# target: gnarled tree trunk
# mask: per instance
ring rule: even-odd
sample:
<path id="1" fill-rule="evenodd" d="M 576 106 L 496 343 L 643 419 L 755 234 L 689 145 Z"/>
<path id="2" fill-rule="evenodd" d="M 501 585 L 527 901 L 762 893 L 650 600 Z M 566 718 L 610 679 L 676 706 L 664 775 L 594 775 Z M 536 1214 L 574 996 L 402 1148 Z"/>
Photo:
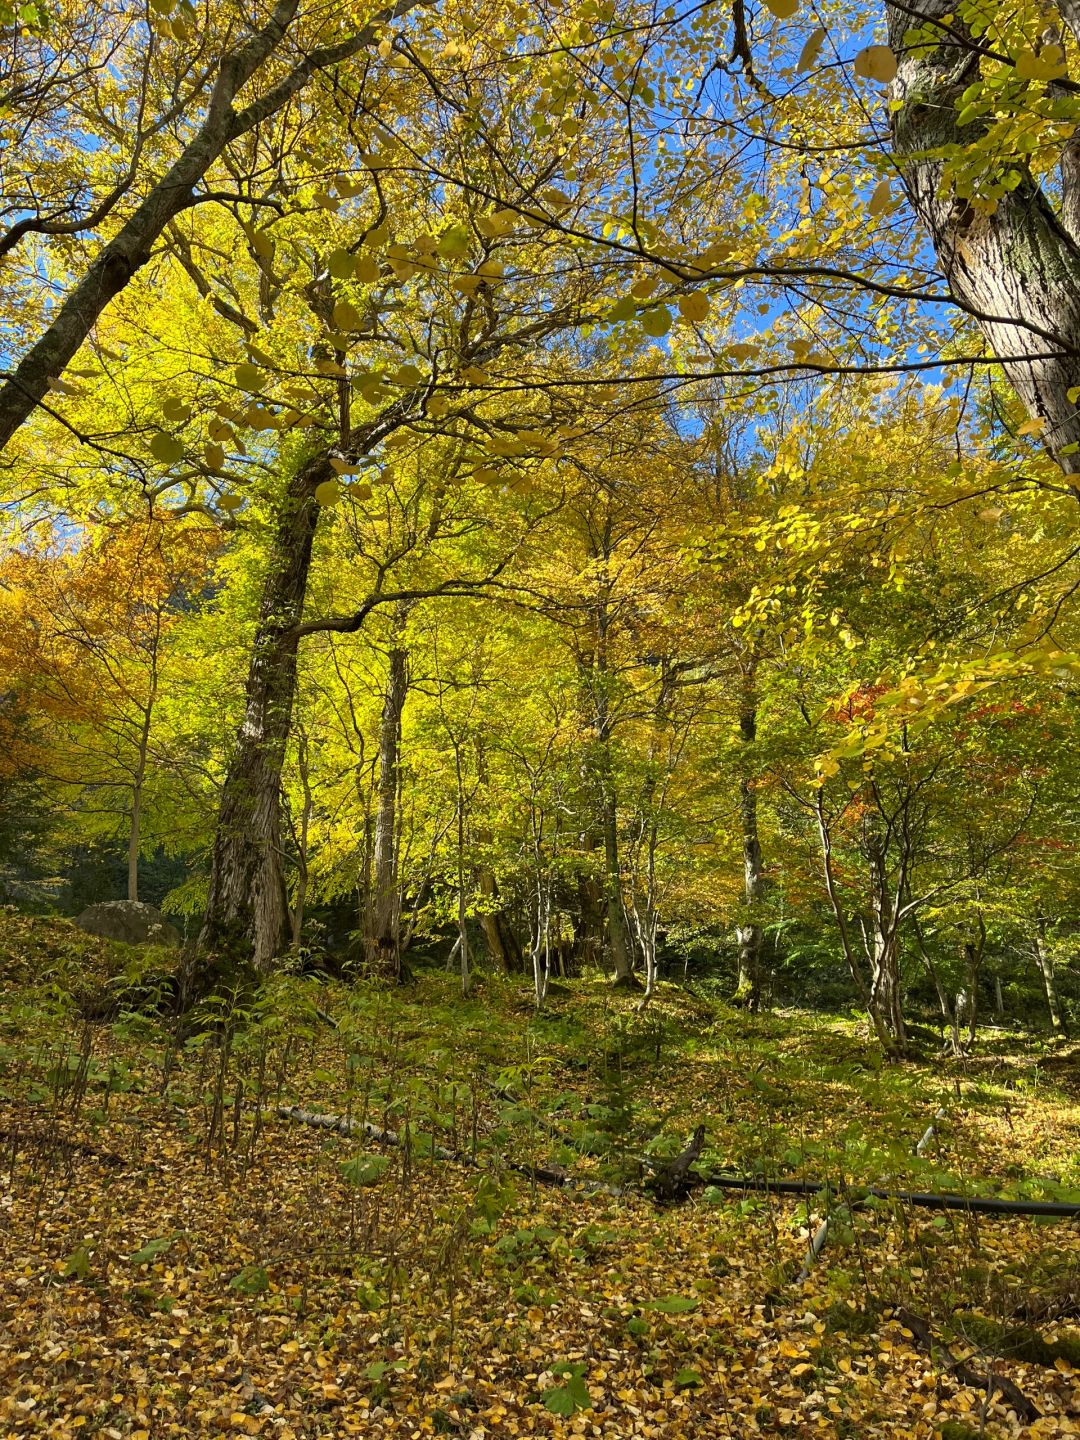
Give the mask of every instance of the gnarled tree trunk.
<path id="1" fill-rule="evenodd" d="M 245 691 L 244 717 L 223 787 L 213 849 L 207 906 L 197 948 L 206 955 L 249 963 L 264 973 L 289 944 L 290 912 L 281 852 L 281 782 L 296 686 L 297 643 L 294 631 L 302 616 L 319 508 L 314 499 L 315 487 L 334 473 L 326 456 L 320 456 L 299 470 L 289 485 L 274 536 Z"/>

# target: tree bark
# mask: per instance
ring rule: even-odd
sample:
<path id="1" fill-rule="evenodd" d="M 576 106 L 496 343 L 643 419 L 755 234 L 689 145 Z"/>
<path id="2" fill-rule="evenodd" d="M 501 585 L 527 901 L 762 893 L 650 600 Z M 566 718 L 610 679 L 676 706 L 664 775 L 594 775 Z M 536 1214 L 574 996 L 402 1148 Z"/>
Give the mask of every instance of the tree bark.
<path id="1" fill-rule="evenodd" d="M 891 88 L 895 109 L 891 117 L 893 151 L 911 201 L 928 233 L 953 294 L 976 313 L 976 321 L 993 352 L 1004 359 L 1004 373 L 1032 418 L 1044 421 L 1043 438 L 1066 474 L 1080 475 L 1080 454 L 1065 454 L 1066 448 L 1080 441 L 1080 412 L 1068 396 L 1069 389 L 1080 384 L 1080 247 L 1066 220 L 1076 201 L 1069 166 L 1064 166 L 1064 220 L 1044 191 L 1018 162 L 1012 168 L 1021 176 L 1015 189 L 1003 193 L 991 215 L 957 195 L 945 178 L 942 147 L 957 147 L 956 153 L 968 152 L 981 135 L 978 122 L 960 126 L 957 100 L 979 75 L 979 58 L 952 0 L 912 0 L 905 6 L 886 4 L 890 44 L 898 59 L 898 74 Z M 949 30 L 939 29 L 940 43 L 930 52 L 905 47 L 904 36 L 915 25 L 944 21 Z"/>
<path id="2" fill-rule="evenodd" d="M 223 787 L 213 849 L 207 905 L 198 950 L 236 962 L 250 962 L 259 973 L 267 971 L 289 943 L 290 916 L 281 845 L 280 788 L 295 692 L 297 656 L 295 629 L 302 616 L 319 508 L 314 499 L 315 487 L 334 473 L 326 455 L 321 455 L 299 470 L 289 485 L 274 536 L 245 691 L 244 717 Z"/>
<path id="3" fill-rule="evenodd" d="M 603 944 L 604 912 L 602 888 L 593 874 L 579 874 L 577 888 L 577 906 L 573 922 L 574 934 L 573 957 L 576 969 L 581 970 L 600 964 Z M 596 839 L 591 831 L 586 831 L 581 838 L 581 849 L 587 855 L 596 849 Z"/>
<path id="4" fill-rule="evenodd" d="M 133 777 L 131 810 L 129 818 L 127 898 L 129 902 L 138 902 L 138 879 L 142 808 L 153 701 L 152 695 L 143 712 L 143 720 L 140 730 L 135 769 Z"/>
<path id="5" fill-rule="evenodd" d="M 761 1004 L 763 929 L 756 914 L 766 891 L 758 824 L 757 794 L 752 779 L 744 770 L 739 781 L 739 804 L 743 845 L 745 918 L 735 929 L 739 952 L 739 972 L 734 1001 L 755 1012 Z M 745 747 L 753 746 L 757 737 L 757 716 L 755 699 L 752 694 L 746 694 L 739 719 L 741 741 Z"/>
<path id="6" fill-rule="evenodd" d="M 907 1054 L 907 1037 L 903 1013 L 900 968 L 899 924 L 888 875 L 886 849 L 879 836 L 868 830 L 865 845 L 870 868 L 872 921 L 870 943 L 868 948 L 871 971 L 869 1006 L 879 1031 L 888 1035 L 890 1054 L 899 1059 Z"/>
<path id="7" fill-rule="evenodd" d="M 619 857 L 617 804 L 614 795 L 609 793 L 605 799 L 603 820 L 605 852 L 607 926 L 609 951 L 613 969 L 613 984 L 627 985 L 633 982 L 633 965 L 627 930 Z"/>
<path id="8" fill-rule="evenodd" d="M 379 775 L 376 796 L 376 813 L 372 876 L 371 923 L 366 949 L 367 964 L 371 975 L 383 980 L 397 982 L 403 978 L 399 926 L 399 901 L 397 881 L 397 815 L 402 717 L 408 689 L 408 652 L 396 638 L 389 652 L 389 667 L 379 732 Z M 407 616 L 407 607 L 399 607 L 395 619 L 395 630 L 398 637 Z"/>
<path id="9" fill-rule="evenodd" d="M 477 882 L 486 907 L 478 917 L 491 958 L 507 975 L 520 974 L 523 965 L 521 946 L 500 899 L 496 876 L 489 869 L 483 869 L 478 873 Z"/>
<path id="10" fill-rule="evenodd" d="M 51 322 L 0 387 L 0 451 L 50 390 L 50 381 L 60 377 L 110 303 L 150 259 L 153 247 L 171 220 L 195 202 L 195 188 L 228 145 L 283 108 L 317 72 L 342 62 L 377 39 L 385 23 L 410 11 L 421 0 L 401 0 L 379 13 L 354 36 L 311 51 L 242 111 L 233 110 L 233 100 L 279 48 L 295 17 L 299 0 L 279 0 L 264 26 L 222 57 L 203 120 L 172 166 L 151 188 L 110 242 L 99 251 L 74 289 L 52 312 Z"/>
<path id="11" fill-rule="evenodd" d="M 1064 1032 L 1064 1023 L 1056 986 L 1054 961 L 1046 940 L 1046 919 L 1041 917 L 1036 922 L 1034 941 L 1035 955 L 1047 1002 L 1052 1029 L 1059 1034 Z"/>

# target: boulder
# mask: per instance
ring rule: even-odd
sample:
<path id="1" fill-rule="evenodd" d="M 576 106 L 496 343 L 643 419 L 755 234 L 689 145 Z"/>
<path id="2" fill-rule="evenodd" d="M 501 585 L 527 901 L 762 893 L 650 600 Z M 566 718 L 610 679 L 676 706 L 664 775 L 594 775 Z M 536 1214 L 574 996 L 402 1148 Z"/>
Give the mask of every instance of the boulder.
<path id="1" fill-rule="evenodd" d="M 74 920 L 77 926 L 88 933 L 132 945 L 152 944 L 179 948 L 182 938 L 177 929 L 167 921 L 157 908 L 147 903 L 135 901 L 110 901 L 91 904 Z"/>

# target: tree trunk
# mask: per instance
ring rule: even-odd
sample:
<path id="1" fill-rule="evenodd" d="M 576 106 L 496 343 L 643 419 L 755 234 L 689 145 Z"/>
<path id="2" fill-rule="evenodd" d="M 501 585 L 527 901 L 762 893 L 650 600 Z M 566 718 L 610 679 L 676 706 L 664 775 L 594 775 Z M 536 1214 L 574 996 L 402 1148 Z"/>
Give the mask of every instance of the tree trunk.
<path id="1" fill-rule="evenodd" d="M 309 841 L 311 818 L 315 807 L 311 786 L 307 736 L 301 731 L 298 748 L 298 768 L 302 785 L 303 797 L 299 830 L 295 834 L 297 854 L 297 879 L 291 918 L 291 945 L 296 950 L 301 943 L 309 878 Z"/>
<path id="2" fill-rule="evenodd" d="M 396 639 L 389 652 L 389 668 L 379 732 L 379 775 L 377 787 L 371 906 L 371 924 L 366 947 L 367 965 L 372 976 L 397 983 L 403 976 L 399 928 L 399 900 L 397 884 L 397 813 L 402 719 L 408 686 L 408 652 Z M 395 629 L 398 636 L 409 611 L 400 606 L 395 616 Z"/>
<path id="3" fill-rule="evenodd" d="M 288 895 L 282 862 L 280 791 L 296 686 L 297 642 L 292 630 L 301 621 L 319 508 L 313 498 L 316 485 L 334 474 L 327 458 L 322 456 L 302 467 L 290 483 L 279 517 L 264 587 L 246 687 L 244 717 L 223 787 L 213 848 L 207 905 L 198 950 L 234 963 L 251 962 L 257 971 L 266 972 L 288 944 L 290 925 Z"/>
<path id="4" fill-rule="evenodd" d="M 520 944 L 504 908 L 499 901 L 499 892 L 496 877 L 490 870 L 482 869 L 476 879 L 486 908 L 478 915 L 491 959 L 508 975 L 519 974 L 522 969 L 522 953 Z"/>
<path id="5" fill-rule="evenodd" d="M 157 692 L 157 643 L 160 637 L 160 625 L 154 643 L 149 696 L 143 710 L 132 783 L 132 797 L 129 825 L 127 860 L 127 898 L 129 902 L 138 902 L 138 878 L 142 807 L 152 718 Z"/>
<path id="6" fill-rule="evenodd" d="M 1035 955 L 1047 1002 L 1052 1028 L 1055 1033 L 1064 1033 L 1064 1024 L 1056 984 L 1054 960 L 1046 941 L 1046 920 L 1040 916 L 1036 923 L 1034 940 Z"/>
<path id="7" fill-rule="evenodd" d="M 878 1033 L 888 1037 L 887 1049 L 892 1058 L 904 1058 L 907 1053 L 907 1037 L 903 1014 L 898 921 L 890 887 L 884 843 L 878 835 L 869 832 L 865 841 L 870 870 L 872 918 L 870 943 L 868 947 L 871 972 L 869 1008 Z"/>
<path id="8" fill-rule="evenodd" d="M 738 981 L 733 1001 L 755 1012 L 761 1007 L 763 931 L 757 916 L 757 908 L 764 897 L 766 888 L 759 835 L 756 791 L 751 777 L 743 772 L 739 782 L 739 803 L 743 845 L 745 918 L 736 930 L 739 953 Z M 752 695 L 747 695 L 739 718 L 741 742 L 746 746 L 754 745 L 757 735 L 756 705 Z"/>
<path id="9" fill-rule="evenodd" d="M 618 849 L 618 817 L 614 795 L 609 794 L 604 803 L 604 825 L 607 927 L 609 951 L 613 969 L 613 984 L 625 986 L 633 983 L 633 966 L 626 921 Z"/>
<path id="10" fill-rule="evenodd" d="M 537 886 L 537 905 L 531 952 L 534 986 L 534 998 L 537 1011 L 542 1010 L 546 999 L 550 977 L 550 956 L 551 888 L 550 875 L 541 879 L 538 873 Z"/>
<path id="11" fill-rule="evenodd" d="M 604 913 L 602 888 L 593 874 L 579 874 L 577 911 L 574 917 L 574 939 L 573 956 L 578 970 L 599 965 L 603 943 Z M 591 830 L 581 835 L 581 849 L 587 856 L 595 851 L 597 841 Z"/>
<path id="12" fill-rule="evenodd" d="M 940 264 L 954 295 L 972 310 L 989 347 L 998 355 L 1019 357 L 1004 364 L 1003 371 L 1032 418 L 1044 421 L 1043 439 L 1067 474 L 1080 474 L 1080 454 L 1065 454 L 1066 447 L 1080 441 L 1080 413 L 1067 392 L 1080 383 L 1080 248 L 1066 221 L 1076 207 L 1075 176 L 1063 165 L 1064 209 L 1059 217 L 1048 195 L 1018 162 L 1010 167 L 1020 178 L 1016 188 L 1001 195 L 992 213 L 957 194 L 944 175 L 941 147 L 956 147 L 954 154 L 970 154 L 981 133 L 978 121 L 960 127 L 958 99 L 979 76 L 980 57 L 956 11 L 954 0 L 913 0 L 904 7 L 886 4 L 890 44 L 898 59 L 898 74 L 892 86 L 892 148 L 914 208 L 929 233 Z M 905 46 L 905 34 L 921 22 L 930 30 L 936 20 L 939 43 L 930 52 Z"/>
<path id="13" fill-rule="evenodd" d="M 962 1050 L 959 1031 L 959 1023 L 954 1006 L 951 1002 L 940 975 L 930 955 L 919 923 L 916 919 L 913 924 L 918 952 L 922 959 L 924 967 L 933 983 L 943 1021 L 949 1027 L 951 1051 L 954 1055 L 959 1056 Z"/>
<path id="14" fill-rule="evenodd" d="M 129 824 L 127 898 L 129 902 L 136 902 L 138 898 L 138 870 L 142 797 L 142 786 L 141 781 L 134 786 Z"/>

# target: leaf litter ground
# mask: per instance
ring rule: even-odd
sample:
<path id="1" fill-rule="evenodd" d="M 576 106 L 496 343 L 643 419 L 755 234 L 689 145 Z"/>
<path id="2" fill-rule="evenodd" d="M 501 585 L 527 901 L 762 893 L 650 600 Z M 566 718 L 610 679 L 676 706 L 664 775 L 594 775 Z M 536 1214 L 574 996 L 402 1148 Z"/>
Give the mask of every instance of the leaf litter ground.
<path id="1" fill-rule="evenodd" d="M 637 1190 L 643 1165 L 676 1153 L 699 1120 L 709 1127 L 705 1168 L 930 1188 L 1054 1196 L 1079 1180 L 1080 1114 L 1069 1056 L 1031 1053 L 1014 1034 L 985 1032 L 977 1061 L 881 1067 L 855 1024 L 800 1015 L 751 1018 L 671 986 L 647 1012 L 595 982 L 559 987 L 550 1016 L 534 1019 L 518 987 L 487 977 L 474 1001 L 457 1001 L 449 978 L 432 974 L 400 996 L 287 979 L 228 1031 L 213 1016 L 186 1037 L 143 1012 L 153 964 L 77 938 L 68 925 L 6 917 L 0 952 L 8 979 L 0 1036 L 0 1422 L 9 1435 L 138 1437 L 255 1434 L 280 1437 L 490 1435 L 891 1437 L 1052 1436 L 1080 1433 L 1080 1367 L 1061 1355 L 1037 1365 L 973 1329 L 973 1315 L 1067 1339 L 1080 1307 L 1080 1235 L 1076 1225 L 875 1208 L 838 1212 L 821 1261 L 798 1280 L 823 1201 L 697 1190 L 685 1204 L 660 1209 Z M 1008 1375 L 1042 1414 L 1025 1423 L 1000 1393 L 959 1382 L 942 1350 L 930 1355 L 894 1312 L 918 1313 L 981 1375 Z M 369 1120 L 410 1137 L 408 1150 L 315 1130 L 278 1117 L 281 1102 Z M 538 1163 L 627 1191 L 617 1195 L 537 1185 L 504 1165 Z M 930 1157 L 915 1158 L 912 1145 L 940 1106 L 949 1113 Z M 458 1152 L 459 1163 L 429 1158 L 432 1144 Z M 102 1020 L 100 993 L 121 997 Z"/>

